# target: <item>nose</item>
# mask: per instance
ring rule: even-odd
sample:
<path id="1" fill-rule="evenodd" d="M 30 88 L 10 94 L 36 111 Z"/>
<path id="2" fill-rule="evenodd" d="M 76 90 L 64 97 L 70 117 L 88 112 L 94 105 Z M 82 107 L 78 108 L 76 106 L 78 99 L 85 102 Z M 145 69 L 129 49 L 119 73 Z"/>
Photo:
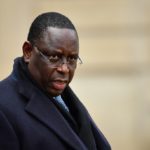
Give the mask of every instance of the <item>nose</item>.
<path id="1" fill-rule="evenodd" d="M 64 63 L 60 65 L 57 69 L 57 71 L 61 72 L 62 73 L 68 73 L 69 71 L 68 64 L 66 63 Z"/>

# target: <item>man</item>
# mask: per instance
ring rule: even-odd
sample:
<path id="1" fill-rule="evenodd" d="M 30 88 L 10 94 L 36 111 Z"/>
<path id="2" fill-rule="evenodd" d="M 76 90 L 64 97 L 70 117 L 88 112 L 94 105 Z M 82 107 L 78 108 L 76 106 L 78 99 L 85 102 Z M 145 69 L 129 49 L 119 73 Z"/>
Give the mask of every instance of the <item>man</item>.
<path id="1" fill-rule="evenodd" d="M 79 44 L 77 32 L 74 26 L 69 19 L 61 14 L 53 12 L 45 13 L 40 15 L 35 19 L 30 28 L 27 41 L 24 42 L 23 47 L 23 57 L 17 58 L 15 60 L 13 70 L 10 76 L 0 82 L 0 150 L 109 150 L 111 149 L 107 141 L 99 129 L 98 129 L 85 108 L 70 88 L 69 85 L 73 77 L 78 61 L 81 63 L 81 59 L 79 57 Z"/>

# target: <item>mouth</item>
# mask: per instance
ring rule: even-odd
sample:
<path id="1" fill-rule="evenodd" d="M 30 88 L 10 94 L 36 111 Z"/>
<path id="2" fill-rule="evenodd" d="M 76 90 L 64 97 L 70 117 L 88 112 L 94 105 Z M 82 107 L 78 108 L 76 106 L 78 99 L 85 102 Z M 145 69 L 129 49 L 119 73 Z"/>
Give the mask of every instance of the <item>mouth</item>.
<path id="1" fill-rule="evenodd" d="M 67 85 L 67 81 L 65 80 L 56 80 L 52 81 L 52 87 L 57 90 L 64 90 Z"/>

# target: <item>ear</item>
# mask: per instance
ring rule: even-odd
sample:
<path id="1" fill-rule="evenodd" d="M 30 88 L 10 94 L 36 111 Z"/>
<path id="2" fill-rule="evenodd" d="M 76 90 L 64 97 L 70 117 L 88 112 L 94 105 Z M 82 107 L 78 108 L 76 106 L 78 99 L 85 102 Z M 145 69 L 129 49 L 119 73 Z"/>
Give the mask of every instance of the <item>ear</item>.
<path id="1" fill-rule="evenodd" d="M 22 47 L 24 60 L 26 63 L 29 63 L 31 57 L 32 51 L 32 47 L 33 49 L 32 45 L 29 41 L 25 41 Z"/>

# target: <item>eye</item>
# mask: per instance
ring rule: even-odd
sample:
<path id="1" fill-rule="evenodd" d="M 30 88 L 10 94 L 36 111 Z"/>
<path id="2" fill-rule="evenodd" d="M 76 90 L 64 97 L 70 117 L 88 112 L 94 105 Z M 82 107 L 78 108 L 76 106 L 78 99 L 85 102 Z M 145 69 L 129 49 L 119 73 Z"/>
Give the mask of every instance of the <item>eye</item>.
<path id="1" fill-rule="evenodd" d="M 70 56 L 69 58 L 68 56 L 68 61 L 71 63 L 73 63 L 77 62 L 78 56 Z"/>
<path id="2" fill-rule="evenodd" d="M 53 63 L 58 62 L 60 59 L 61 58 L 57 55 L 52 55 L 48 57 L 49 61 Z"/>

